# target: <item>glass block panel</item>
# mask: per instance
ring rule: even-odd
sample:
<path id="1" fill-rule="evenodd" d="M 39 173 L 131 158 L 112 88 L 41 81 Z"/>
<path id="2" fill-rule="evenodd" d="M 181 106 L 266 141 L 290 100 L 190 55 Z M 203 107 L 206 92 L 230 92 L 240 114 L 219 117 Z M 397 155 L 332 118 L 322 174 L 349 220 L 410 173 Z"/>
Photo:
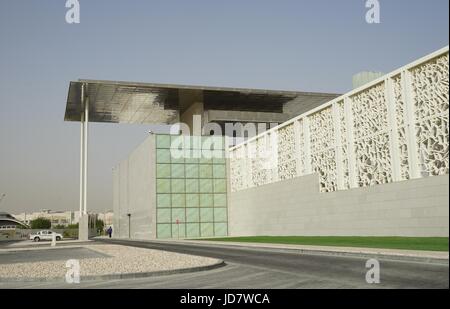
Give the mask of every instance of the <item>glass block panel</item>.
<path id="1" fill-rule="evenodd" d="M 213 207 L 213 194 L 200 194 L 200 207 Z"/>
<path id="2" fill-rule="evenodd" d="M 226 201 L 226 194 L 221 193 L 219 194 L 214 194 L 214 207 L 225 207 L 227 206 Z"/>
<path id="3" fill-rule="evenodd" d="M 175 156 L 176 157 L 172 156 L 171 159 L 171 163 L 185 164 L 183 163 L 185 163 L 185 159 L 184 156 L 179 157 Z M 172 150 L 173 152 L 173 149 Z"/>
<path id="4" fill-rule="evenodd" d="M 212 178 L 212 165 L 208 164 L 202 164 L 200 165 L 199 166 L 199 177 L 202 178 Z"/>
<path id="5" fill-rule="evenodd" d="M 224 138 L 221 136 L 203 136 L 202 139 L 202 149 L 204 149 L 219 150 L 224 149 Z"/>
<path id="6" fill-rule="evenodd" d="M 171 164 L 171 177 L 174 178 L 184 178 L 185 176 L 184 164 Z"/>
<path id="7" fill-rule="evenodd" d="M 170 193 L 170 179 L 158 179 L 156 180 L 157 184 L 157 193 Z"/>
<path id="8" fill-rule="evenodd" d="M 225 155 L 223 150 L 214 150 L 213 155 L 213 163 L 220 164 L 225 164 Z"/>
<path id="9" fill-rule="evenodd" d="M 169 194 L 157 194 L 157 206 L 158 208 L 171 207 L 171 195 Z"/>
<path id="10" fill-rule="evenodd" d="M 197 179 L 186 179 L 186 192 L 189 193 L 198 193 L 199 191 L 199 180 Z"/>
<path id="11" fill-rule="evenodd" d="M 199 207 L 199 195 L 197 194 L 186 194 L 186 207 Z"/>
<path id="12" fill-rule="evenodd" d="M 185 194 L 172 194 L 172 207 L 185 207 Z"/>
<path id="13" fill-rule="evenodd" d="M 213 222 L 213 208 L 200 208 L 200 222 Z"/>
<path id="14" fill-rule="evenodd" d="M 171 182 L 172 188 L 171 186 L 172 193 L 184 193 L 185 191 L 185 179 L 172 179 Z"/>
<path id="15" fill-rule="evenodd" d="M 177 149 L 182 150 L 185 148 L 185 136 L 181 135 L 172 135 L 171 138 L 171 143 L 170 147 L 173 149 Z"/>
<path id="16" fill-rule="evenodd" d="M 212 164 L 213 162 L 212 157 L 210 158 L 204 157 L 204 150 L 202 153 L 202 156 L 199 161 L 200 164 Z"/>
<path id="17" fill-rule="evenodd" d="M 214 236 L 214 230 L 213 223 L 201 223 L 200 227 L 201 229 L 201 237 L 210 237 Z"/>
<path id="18" fill-rule="evenodd" d="M 156 175 L 157 178 L 170 178 L 170 164 L 157 164 L 157 168 Z"/>
<path id="19" fill-rule="evenodd" d="M 185 218 L 185 209 L 183 208 L 173 208 L 172 211 L 172 223 L 176 223 L 178 218 L 180 223 L 184 223 L 186 221 Z"/>
<path id="20" fill-rule="evenodd" d="M 200 222 L 199 212 L 199 208 L 187 208 L 186 211 L 186 221 L 189 222 Z"/>
<path id="21" fill-rule="evenodd" d="M 169 223 L 171 219 L 171 209 L 169 208 L 162 208 L 158 209 L 157 210 L 157 223 Z"/>
<path id="22" fill-rule="evenodd" d="M 156 152 L 156 162 L 159 163 L 170 163 L 171 154 L 170 153 L 170 149 L 157 149 Z"/>
<path id="23" fill-rule="evenodd" d="M 214 235 L 217 236 L 227 236 L 227 223 L 215 223 L 214 226 Z"/>
<path id="24" fill-rule="evenodd" d="M 172 238 L 185 238 L 186 236 L 186 228 L 185 224 L 172 224 Z"/>
<path id="25" fill-rule="evenodd" d="M 213 191 L 213 184 L 212 179 L 200 179 L 200 184 L 199 182 L 200 187 L 200 189 L 199 187 L 201 193 L 212 193 Z"/>
<path id="26" fill-rule="evenodd" d="M 186 226 L 186 231 L 187 237 L 200 237 L 200 228 L 199 223 L 187 223 Z"/>
<path id="27" fill-rule="evenodd" d="M 226 193 L 226 179 L 214 179 L 214 192 L 221 193 Z"/>
<path id="28" fill-rule="evenodd" d="M 201 149 L 202 147 L 202 137 L 200 136 L 187 136 L 185 140 L 186 145 L 189 144 L 189 148 L 192 149 Z"/>
<path id="29" fill-rule="evenodd" d="M 171 238 L 171 224 L 157 224 L 157 238 Z"/>
<path id="30" fill-rule="evenodd" d="M 224 138 L 221 136 L 213 136 L 211 137 L 213 145 L 212 149 L 213 148 L 215 150 L 220 150 L 224 149 Z"/>
<path id="31" fill-rule="evenodd" d="M 198 164 L 186 164 L 186 178 L 198 178 L 199 176 L 199 168 Z"/>
<path id="32" fill-rule="evenodd" d="M 217 222 L 227 222 L 227 209 L 225 208 L 215 208 L 214 211 L 214 221 Z"/>
<path id="33" fill-rule="evenodd" d="M 171 136 L 169 135 L 156 135 L 156 147 L 159 148 L 170 148 L 171 142 Z"/>
<path id="34" fill-rule="evenodd" d="M 188 164 L 198 164 L 199 160 L 199 158 L 192 157 L 192 154 L 190 154 L 185 157 L 185 163 Z"/>
<path id="35" fill-rule="evenodd" d="M 225 165 L 221 164 L 216 164 L 214 165 L 213 166 L 213 172 L 214 178 L 224 178 L 226 177 L 225 170 Z"/>

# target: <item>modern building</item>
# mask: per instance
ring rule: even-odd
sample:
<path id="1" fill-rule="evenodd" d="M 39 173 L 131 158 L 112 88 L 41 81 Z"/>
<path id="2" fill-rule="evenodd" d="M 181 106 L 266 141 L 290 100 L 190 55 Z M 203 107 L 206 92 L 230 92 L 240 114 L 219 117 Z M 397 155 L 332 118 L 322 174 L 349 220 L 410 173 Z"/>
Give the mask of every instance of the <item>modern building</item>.
<path id="1" fill-rule="evenodd" d="M 65 120 L 82 122 L 80 207 L 86 211 L 87 121 L 133 123 L 173 124 L 181 120 L 189 130 L 167 135 L 149 134 L 148 138 L 113 170 L 115 237 L 141 239 L 257 235 L 427 236 L 449 236 L 448 132 L 448 46 L 392 72 L 367 82 L 343 95 L 183 86 L 82 80 L 70 83 Z M 211 122 L 221 127 L 238 123 L 276 123 L 280 124 L 255 136 L 246 136 L 246 141 L 237 145 L 226 137 L 242 134 L 237 132 L 210 137 Z"/>
<path id="2" fill-rule="evenodd" d="M 51 221 L 52 227 L 59 225 L 60 226 L 67 226 L 73 224 L 77 224 L 79 220 L 79 211 L 55 211 L 47 209 L 42 210 L 37 212 L 29 212 L 31 213 L 24 212 L 13 216 L 19 220 L 29 225 L 32 220 L 39 218 L 43 218 L 47 219 Z"/>
<path id="3" fill-rule="evenodd" d="M 24 228 L 29 228 L 29 226 L 23 222 L 19 220 L 10 214 L 5 212 L 0 212 L 0 229 L 3 230 L 9 229 Z"/>
<path id="4" fill-rule="evenodd" d="M 110 227 L 108 226 L 113 226 L 113 220 L 114 214 L 113 210 L 111 210 L 107 211 L 102 213 L 102 212 L 97 213 L 97 219 L 103 221 L 105 225 L 105 226 Z"/>

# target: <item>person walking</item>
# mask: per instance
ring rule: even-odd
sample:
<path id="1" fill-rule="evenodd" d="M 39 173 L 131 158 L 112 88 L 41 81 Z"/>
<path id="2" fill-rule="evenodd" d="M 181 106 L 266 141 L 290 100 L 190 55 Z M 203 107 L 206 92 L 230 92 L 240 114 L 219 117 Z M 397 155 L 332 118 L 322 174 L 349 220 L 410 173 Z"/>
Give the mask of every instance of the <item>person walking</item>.
<path id="1" fill-rule="evenodd" d="M 109 236 L 110 239 L 112 236 L 112 231 L 113 233 L 112 228 L 111 226 L 110 226 L 107 231 L 107 233 Z"/>

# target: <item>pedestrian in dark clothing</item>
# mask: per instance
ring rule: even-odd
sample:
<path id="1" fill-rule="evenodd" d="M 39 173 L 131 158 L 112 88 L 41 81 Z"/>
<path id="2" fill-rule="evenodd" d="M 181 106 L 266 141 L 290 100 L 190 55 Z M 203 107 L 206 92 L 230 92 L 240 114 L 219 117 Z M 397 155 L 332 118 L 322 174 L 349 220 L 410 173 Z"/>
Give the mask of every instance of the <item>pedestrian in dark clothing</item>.
<path id="1" fill-rule="evenodd" d="M 113 233 L 112 228 L 111 226 L 110 226 L 107 231 L 107 232 L 109 236 L 110 239 L 112 236 L 112 231 Z"/>

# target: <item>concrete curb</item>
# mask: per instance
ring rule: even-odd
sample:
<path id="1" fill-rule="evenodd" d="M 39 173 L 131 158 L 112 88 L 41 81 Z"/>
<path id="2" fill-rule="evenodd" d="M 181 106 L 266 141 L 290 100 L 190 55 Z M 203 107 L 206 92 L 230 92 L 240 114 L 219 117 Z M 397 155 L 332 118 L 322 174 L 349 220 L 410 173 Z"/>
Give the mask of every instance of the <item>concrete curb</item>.
<path id="1" fill-rule="evenodd" d="M 251 245 L 244 243 L 220 243 L 209 241 L 195 241 L 188 240 L 184 241 L 174 240 L 168 240 L 164 241 L 158 240 L 131 240 L 131 242 L 137 242 L 161 244 L 177 244 L 199 246 L 206 247 L 229 248 L 237 248 L 249 250 L 260 251 L 261 249 L 273 252 L 281 252 L 298 254 L 319 255 L 338 256 L 360 258 L 374 258 L 382 260 L 388 260 L 425 263 L 444 265 L 449 265 L 449 257 L 444 258 L 407 254 L 386 253 L 370 252 L 371 249 L 376 250 L 376 248 L 367 248 L 368 251 L 364 251 L 365 248 L 355 248 L 355 250 L 360 249 L 362 250 L 353 252 L 341 250 L 327 250 L 323 247 L 319 249 L 283 247 L 278 247 L 266 246 L 262 244 L 251 243 Z M 114 240 L 118 241 L 122 241 L 122 239 L 112 239 L 113 244 Z"/>
<path id="2" fill-rule="evenodd" d="M 163 276 L 177 274 L 189 273 L 210 270 L 222 267 L 227 264 L 222 260 L 217 259 L 215 263 L 209 265 L 169 270 L 156 271 L 150 272 L 128 273 L 111 274 L 101 275 L 96 275 L 80 276 L 80 283 L 84 281 L 104 280 L 125 279 L 145 278 L 146 277 Z M 66 284 L 65 278 L 55 277 L 51 278 L 0 278 L 0 282 L 4 283 L 9 282 L 60 282 Z"/>

